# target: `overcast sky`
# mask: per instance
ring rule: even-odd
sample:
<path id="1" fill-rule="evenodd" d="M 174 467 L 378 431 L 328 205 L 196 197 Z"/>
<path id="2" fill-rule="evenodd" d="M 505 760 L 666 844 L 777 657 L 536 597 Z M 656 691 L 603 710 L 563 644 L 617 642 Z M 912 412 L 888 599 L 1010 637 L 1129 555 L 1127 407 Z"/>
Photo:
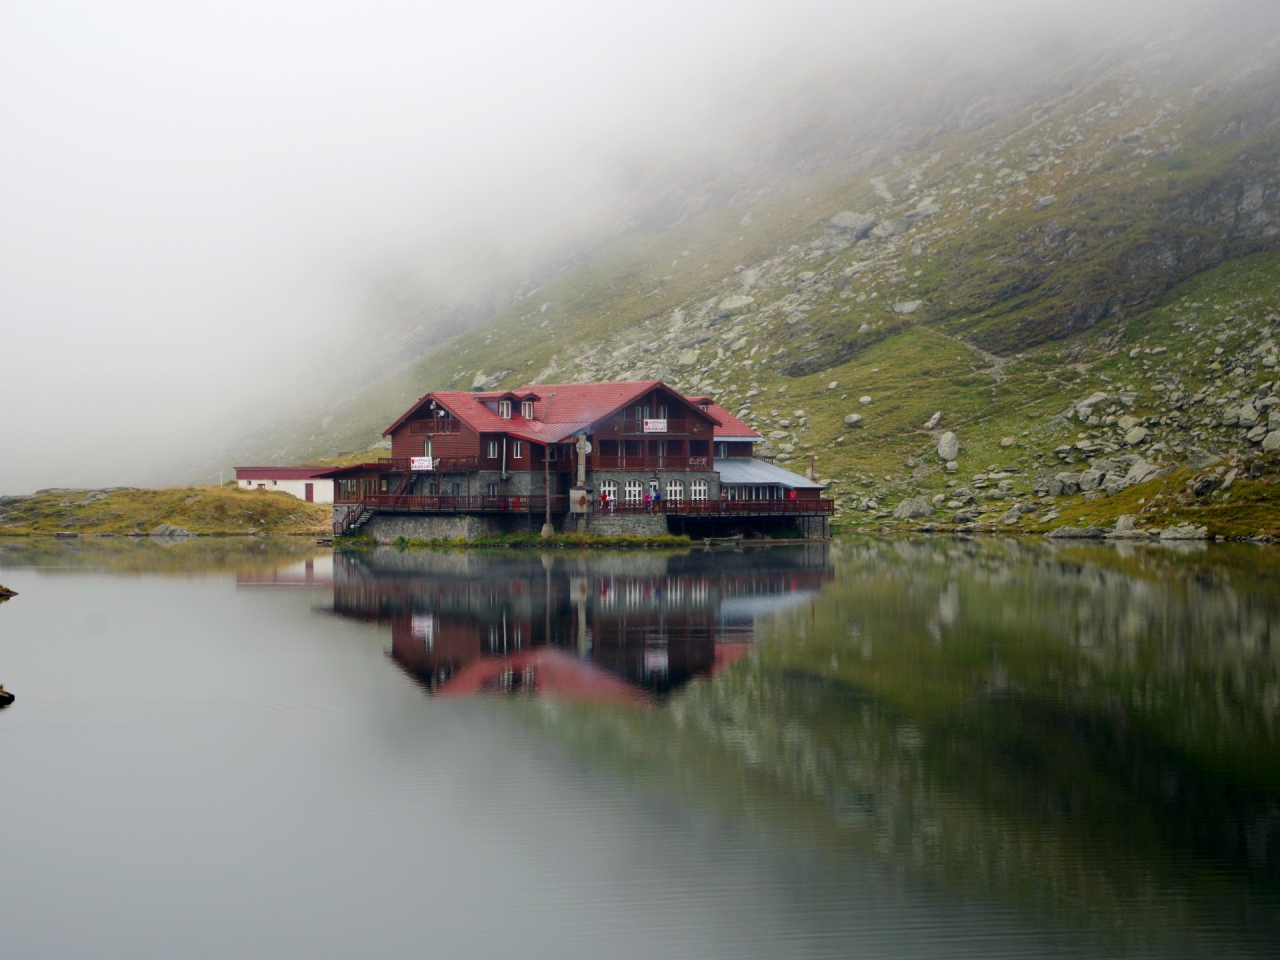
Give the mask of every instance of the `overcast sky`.
<path id="1" fill-rule="evenodd" d="M 0 6 L 0 494 L 46 487 L 147 483 L 257 424 L 281 404 L 342 373 L 332 365 L 335 342 L 350 334 L 375 277 L 421 258 L 447 259 L 490 231 L 520 238 L 557 224 L 576 230 L 613 188 L 622 159 L 645 153 L 679 155 L 678 140 L 700 114 L 775 75 L 791 80 L 816 64 L 908 58 L 947 38 L 1007 42 L 1060 30 L 1118 5 L 1097 3 L 780 0 L 690 0 L 438 3 L 391 0 L 217 3 L 9 1 Z"/>

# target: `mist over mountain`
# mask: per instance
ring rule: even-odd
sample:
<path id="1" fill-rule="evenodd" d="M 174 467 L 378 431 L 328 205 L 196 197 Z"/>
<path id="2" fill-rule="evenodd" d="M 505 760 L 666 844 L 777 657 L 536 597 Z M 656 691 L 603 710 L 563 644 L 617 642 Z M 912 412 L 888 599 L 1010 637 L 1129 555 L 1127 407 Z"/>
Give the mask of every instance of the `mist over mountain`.
<path id="1" fill-rule="evenodd" d="M 884 220 L 910 196 L 920 199 L 941 153 L 995 154 L 1013 133 L 1104 82 L 1142 87 L 1142 95 L 1116 98 L 1154 107 L 1209 83 L 1217 96 L 1255 96 L 1240 137 L 1265 135 L 1278 16 L 1267 4 L 941 4 L 673 5 L 609 13 L 570 3 L 530 12 L 507 5 L 436 19 L 388 1 L 355 18 L 330 5 L 300 24 L 288 5 L 155 18 L 144 5 L 98 16 L 74 6 L 15 6 L 6 17 L 3 116 L 20 146 L 4 162 L 9 217 L 0 319 L 7 338 L 0 398 L 8 414 L 0 461 L 0 488 L 9 493 L 40 486 L 214 479 L 233 462 L 305 460 L 362 454 L 407 401 L 433 387 L 554 376 L 616 375 L 610 367 L 567 363 L 624 333 L 664 343 L 675 317 L 755 274 L 782 252 L 827 237 L 826 220 L 846 208 Z M 814 375 L 849 361 L 864 317 L 814 316 L 809 331 L 784 322 L 772 335 L 809 359 L 776 364 L 772 376 Z M 965 331 L 975 312 L 1017 299 L 952 260 L 965 318 L 952 332 L 996 352 L 1019 344 Z M 699 377 L 743 398 L 760 370 L 714 377 L 703 367 Z M 952 322 L 937 300 L 912 322 Z M 694 371 L 668 364 L 658 371 L 687 386 Z M 1171 270 L 1171 281 L 1212 263 Z"/>

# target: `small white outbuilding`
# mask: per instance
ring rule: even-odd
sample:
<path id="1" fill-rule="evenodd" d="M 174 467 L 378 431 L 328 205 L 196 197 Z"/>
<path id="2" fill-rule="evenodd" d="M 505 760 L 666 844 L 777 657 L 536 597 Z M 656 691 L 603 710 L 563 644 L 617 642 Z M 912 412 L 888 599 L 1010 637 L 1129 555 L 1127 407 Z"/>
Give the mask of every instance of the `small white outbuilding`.
<path id="1" fill-rule="evenodd" d="M 235 467 L 237 484 L 240 489 L 263 489 L 285 492 L 307 502 L 322 503 L 332 503 L 334 498 L 333 480 L 317 476 L 334 469 L 326 466 L 300 466 L 288 467 L 266 466 Z"/>

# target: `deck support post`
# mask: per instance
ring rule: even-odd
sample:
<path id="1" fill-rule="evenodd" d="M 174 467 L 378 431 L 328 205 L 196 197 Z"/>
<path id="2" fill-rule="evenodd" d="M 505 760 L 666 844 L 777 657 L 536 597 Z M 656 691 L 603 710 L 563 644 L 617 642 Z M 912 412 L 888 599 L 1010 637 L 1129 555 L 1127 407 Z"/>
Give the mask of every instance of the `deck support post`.
<path id="1" fill-rule="evenodd" d="M 551 508 L 549 474 L 549 449 L 545 444 L 543 449 L 544 469 L 545 517 L 545 521 L 541 531 L 541 538 L 551 538 L 554 534 L 554 528 L 551 521 Z"/>

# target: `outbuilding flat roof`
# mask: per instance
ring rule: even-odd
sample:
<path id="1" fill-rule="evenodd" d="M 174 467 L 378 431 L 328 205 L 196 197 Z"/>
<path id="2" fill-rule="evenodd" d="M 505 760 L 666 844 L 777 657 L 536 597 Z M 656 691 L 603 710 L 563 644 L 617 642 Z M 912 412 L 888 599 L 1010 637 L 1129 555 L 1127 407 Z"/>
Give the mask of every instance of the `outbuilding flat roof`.
<path id="1" fill-rule="evenodd" d="M 754 458 L 736 457 L 734 458 L 715 458 L 713 468 L 719 472 L 721 484 L 775 484 L 791 489 L 824 489 L 824 485 L 769 462 Z"/>
<path id="2" fill-rule="evenodd" d="M 318 477 L 332 470 L 330 466 L 239 466 L 234 468 L 236 472 L 236 479 L 277 479 L 310 479 Z"/>

